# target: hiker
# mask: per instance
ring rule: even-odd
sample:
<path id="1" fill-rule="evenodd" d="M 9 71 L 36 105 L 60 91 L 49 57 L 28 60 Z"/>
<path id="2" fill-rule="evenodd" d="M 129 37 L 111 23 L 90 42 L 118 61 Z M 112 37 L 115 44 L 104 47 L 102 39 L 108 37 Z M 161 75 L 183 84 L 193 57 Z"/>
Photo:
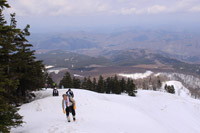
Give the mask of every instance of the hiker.
<path id="1" fill-rule="evenodd" d="M 75 115 L 77 114 L 75 113 L 76 105 L 75 100 L 70 96 L 65 94 L 61 95 L 63 96 L 62 105 L 64 115 L 66 112 L 67 119 L 69 123 L 70 121 L 69 113 L 71 112 L 73 116 L 73 121 L 76 121 Z"/>
<path id="2" fill-rule="evenodd" d="M 54 88 L 56 87 L 56 83 L 55 82 L 52 84 Z"/>
<path id="3" fill-rule="evenodd" d="M 72 90 L 71 92 L 71 89 L 67 89 L 69 90 L 66 92 L 66 95 L 68 95 L 72 97 L 73 98 L 74 98 L 74 94 Z"/>
<path id="4" fill-rule="evenodd" d="M 56 87 L 53 89 L 53 96 L 59 96 L 59 93 Z"/>

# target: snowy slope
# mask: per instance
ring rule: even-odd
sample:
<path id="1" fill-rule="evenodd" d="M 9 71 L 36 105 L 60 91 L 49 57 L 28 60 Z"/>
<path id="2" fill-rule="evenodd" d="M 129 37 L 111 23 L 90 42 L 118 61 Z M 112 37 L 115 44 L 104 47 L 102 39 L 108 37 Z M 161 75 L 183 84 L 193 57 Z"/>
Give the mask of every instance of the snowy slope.
<path id="1" fill-rule="evenodd" d="M 164 85 L 167 84 L 168 86 L 171 85 L 169 86 L 173 85 L 175 90 L 175 95 L 183 97 L 191 97 L 190 91 L 186 88 L 185 88 L 181 82 L 177 81 L 168 81 L 163 83 L 163 87 L 164 89 Z"/>
<path id="2" fill-rule="evenodd" d="M 61 107 L 61 103 L 62 97 L 51 97 L 52 90 L 48 90 L 46 91 L 42 91 L 36 94 L 42 93 L 40 95 L 41 99 L 36 100 L 30 103 L 23 105 L 20 110 L 20 114 L 24 116 L 24 120 L 26 122 L 23 127 L 19 127 L 15 129 L 12 129 L 12 133 L 134 133 L 132 132 L 139 133 L 200 133 L 200 101 L 192 99 L 188 97 L 182 97 L 162 92 L 149 91 L 139 90 L 137 96 L 138 97 L 131 97 L 124 95 L 102 94 L 97 93 L 84 90 L 73 90 L 75 94 L 75 99 L 77 103 L 77 121 L 75 122 L 68 123 L 65 116 L 62 111 Z M 66 90 L 59 90 L 60 95 L 66 92 Z"/>
<path id="3" fill-rule="evenodd" d="M 62 71 L 69 69 L 67 68 L 50 68 L 52 69 L 48 69 L 47 72 L 49 73 L 53 73 L 53 71 L 56 75 L 57 74 Z"/>
<path id="4" fill-rule="evenodd" d="M 117 74 L 120 76 L 128 78 L 136 79 L 140 79 L 145 78 L 153 74 L 153 72 L 151 71 L 146 71 L 145 73 L 141 73 L 127 74 Z"/>

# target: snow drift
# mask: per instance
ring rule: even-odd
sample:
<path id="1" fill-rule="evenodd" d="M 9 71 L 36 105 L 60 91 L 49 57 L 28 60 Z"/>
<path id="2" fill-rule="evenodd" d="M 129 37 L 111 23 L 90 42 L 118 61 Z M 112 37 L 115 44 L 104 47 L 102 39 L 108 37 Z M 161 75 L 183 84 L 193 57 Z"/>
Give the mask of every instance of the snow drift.
<path id="1" fill-rule="evenodd" d="M 25 122 L 22 127 L 13 128 L 11 132 L 14 133 L 131 133 L 135 132 L 136 133 L 200 133 L 200 101 L 187 97 L 182 97 L 162 92 L 149 91 L 139 90 L 136 98 L 125 95 L 104 94 L 100 94 L 84 90 L 77 90 L 73 89 L 75 95 L 75 99 L 77 103 L 77 107 L 76 111 L 77 115 L 77 121 L 75 122 L 68 123 L 66 117 L 62 111 L 61 102 L 62 98 L 61 95 L 67 91 L 65 89 L 59 90 L 60 96 L 58 97 L 52 97 L 52 89 L 47 89 L 49 90 L 37 92 L 37 94 L 40 98 L 30 103 L 22 105 L 19 113 L 24 116 L 24 120 Z"/>

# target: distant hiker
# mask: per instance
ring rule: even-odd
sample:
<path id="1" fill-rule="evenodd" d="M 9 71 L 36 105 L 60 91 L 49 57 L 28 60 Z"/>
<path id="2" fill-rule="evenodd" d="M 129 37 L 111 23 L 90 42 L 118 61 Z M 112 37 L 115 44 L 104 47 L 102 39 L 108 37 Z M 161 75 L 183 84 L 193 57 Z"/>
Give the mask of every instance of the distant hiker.
<path id="1" fill-rule="evenodd" d="M 55 82 L 52 84 L 54 88 L 56 87 L 56 83 Z"/>
<path id="2" fill-rule="evenodd" d="M 68 95 L 72 97 L 73 98 L 74 98 L 74 94 L 72 90 L 71 92 L 71 89 L 67 89 L 69 90 L 66 92 L 66 95 Z"/>
<path id="3" fill-rule="evenodd" d="M 59 96 L 59 93 L 56 87 L 55 89 L 54 87 L 53 92 L 53 96 Z"/>
<path id="4" fill-rule="evenodd" d="M 72 97 L 65 94 L 62 95 L 63 97 L 62 103 L 63 113 L 66 113 L 67 119 L 69 123 L 70 121 L 69 113 L 71 112 L 73 116 L 73 121 L 76 121 L 75 115 L 76 115 L 75 111 L 76 107 L 76 105 L 75 101 Z"/>

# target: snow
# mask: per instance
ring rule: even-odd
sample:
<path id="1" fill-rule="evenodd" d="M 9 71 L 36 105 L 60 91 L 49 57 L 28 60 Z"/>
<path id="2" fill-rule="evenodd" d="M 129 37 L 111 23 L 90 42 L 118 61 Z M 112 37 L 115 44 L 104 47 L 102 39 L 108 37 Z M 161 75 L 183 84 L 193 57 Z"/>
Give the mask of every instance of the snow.
<path id="1" fill-rule="evenodd" d="M 49 69 L 55 67 L 51 65 L 48 66 L 45 66 L 46 69 Z"/>
<path id="2" fill-rule="evenodd" d="M 57 74 L 61 71 L 67 70 L 69 68 L 55 68 L 47 70 L 48 73 L 52 73 L 55 72 L 53 73 Z"/>
<path id="3" fill-rule="evenodd" d="M 138 91 L 137 97 L 132 97 L 125 95 L 104 94 L 100 94 L 93 92 L 84 90 L 72 89 L 75 95 L 75 99 L 77 103 L 77 107 L 76 111 L 77 115 L 77 121 L 75 122 L 68 123 L 65 115 L 63 114 L 61 104 L 62 97 L 60 96 L 68 90 L 64 89 L 59 89 L 60 97 L 52 97 L 52 89 L 48 89 L 36 93 L 41 98 L 30 103 L 22 105 L 19 113 L 24 116 L 24 120 L 25 122 L 22 127 L 14 128 L 12 129 L 11 133 L 134 133 L 132 132 L 140 133 L 200 133 L 200 101 L 187 97 L 182 97 L 162 92 L 139 90 Z"/>
<path id="4" fill-rule="evenodd" d="M 192 75 L 187 75 L 179 73 L 162 73 L 160 74 L 166 76 L 171 80 L 179 80 L 184 83 L 188 86 L 192 88 L 196 89 L 200 88 L 200 78 Z"/>
<path id="5" fill-rule="evenodd" d="M 177 81 L 168 81 L 163 83 L 163 89 L 166 83 L 169 87 L 170 86 L 173 85 L 175 90 L 175 95 L 183 97 L 190 97 L 191 96 L 190 91 L 186 88 L 185 88 L 181 82 Z"/>
<path id="6" fill-rule="evenodd" d="M 153 74 L 153 72 L 151 71 L 146 71 L 145 73 L 141 73 L 127 74 L 117 74 L 120 76 L 128 78 L 136 79 L 140 79 L 145 78 Z"/>
<path id="7" fill-rule="evenodd" d="M 85 77 L 77 74 L 74 74 L 74 77 Z"/>

